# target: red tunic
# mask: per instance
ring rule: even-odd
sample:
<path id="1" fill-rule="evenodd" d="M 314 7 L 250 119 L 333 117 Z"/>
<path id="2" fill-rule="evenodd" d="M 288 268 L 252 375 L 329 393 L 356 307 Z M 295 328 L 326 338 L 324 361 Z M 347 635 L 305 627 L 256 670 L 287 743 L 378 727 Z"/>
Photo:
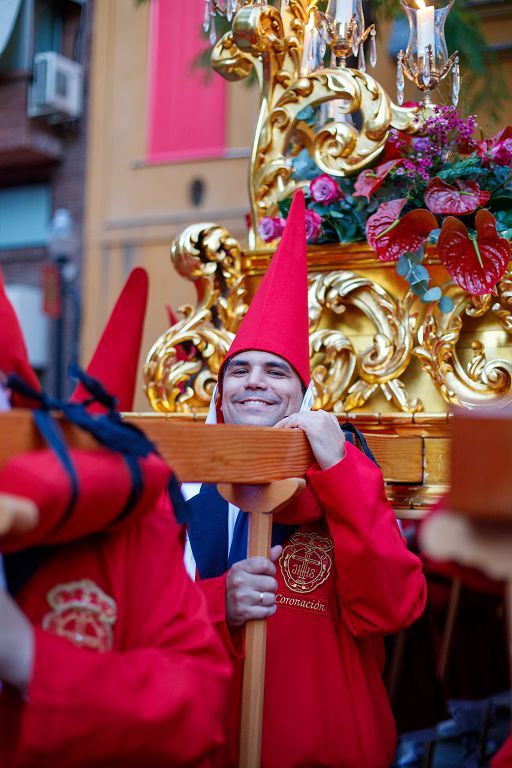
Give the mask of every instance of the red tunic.
<path id="1" fill-rule="evenodd" d="M 512 737 L 509 737 L 505 743 L 499 751 L 494 757 L 491 763 L 492 768 L 512 768 Z"/>
<path id="2" fill-rule="evenodd" d="M 267 654 L 262 749 L 262 768 L 385 768 L 391 764 L 395 749 L 395 726 L 381 675 L 384 660 L 382 636 L 405 628 L 420 615 L 425 605 L 426 589 L 420 560 L 408 551 L 386 497 L 381 471 L 357 449 L 347 443 L 345 459 L 327 471 L 312 470 L 308 473 L 309 487 L 299 504 L 291 504 L 279 516 L 279 522 L 301 522 L 300 530 L 287 541 L 277 568 L 277 613 L 268 620 Z M 243 652 L 243 632 L 229 633 L 225 621 L 225 576 L 200 582 L 208 599 L 211 614 L 234 657 L 237 673 L 233 689 L 227 752 L 217 765 L 224 767 L 236 765 L 240 707 L 241 659 Z"/>
<path id="3" fill-rule="evenodd" d="M 202 595 L 185 573 L 179 529 L 168 506 L 161 505 L 139 522 L 114 534 L 97 535 L 63 548 L 42 564 L 17 601 L 36 627 L 35 666 L 26 702 L 14 691 L 5 689 L 0 699 L 0 765 L 4 768 L 134 767 L 207 766 L 223 738 L 224 709 L 230 673 L 228 657 L 208 619 Z"/>

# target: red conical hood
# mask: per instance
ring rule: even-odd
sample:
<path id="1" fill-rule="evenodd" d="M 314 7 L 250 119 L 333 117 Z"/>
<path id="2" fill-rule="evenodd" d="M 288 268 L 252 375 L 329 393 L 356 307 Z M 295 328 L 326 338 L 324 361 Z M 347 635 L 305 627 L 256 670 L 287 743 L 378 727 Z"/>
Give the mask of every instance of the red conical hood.
<path id="1" fill-rule="evenodd" d="M 25 343 L 16 313 L 6 294 L 1 269 L 0 272 L 0 371 L 7 375 L 15 373 L 27 384 L 39 391 L 40 387 L 39 381 L 30 364 Z M 30 407 L 35 404 L 16 393 L 12 393 L 12 406 L 23 407 Z"/>
<path id="2" fill-rule="evenodd" d="M 272 353 L 285 359 L 295 370 L 306 387 L 310 381 L 308 302 L 307 265 L 307 248 L 305 228 L 305 203 L 303 191 L 299 190 L 295 194 L 281 241 L 261 282 L 219 372 L 219 382 L 221 382 L 222 370 L 228 359 L 245 350 L 257 350 Z"/>
<path id="3" fill-rule="evenodd" d="M 123 412 L 132 410 L 145 314 L 148 295 L 148 276 L 144 269 L 136 268 L 131 273 L 118 299 L 87 369 L 87 373 L 101 382 L 107 391 L 118 399 L 118 409 Z M 69 400 L 73 402 L 81 402 L 90 396 L 83 386 L 79 384 Z M 104 412 L 103 406 L 94 404 L 90 406 L 90 412 Z"/>

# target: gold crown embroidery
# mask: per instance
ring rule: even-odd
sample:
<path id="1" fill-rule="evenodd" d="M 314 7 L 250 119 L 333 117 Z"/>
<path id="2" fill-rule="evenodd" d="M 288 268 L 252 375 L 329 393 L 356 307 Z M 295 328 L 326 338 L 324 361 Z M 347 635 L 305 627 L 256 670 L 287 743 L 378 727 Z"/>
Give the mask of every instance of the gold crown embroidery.
<path id="1" fill-rule="evenodd" d="M 288 545 L 284 549 L 279 560 L 280 567 L 286 585 L 291 591 L 299 593 L 308 593 L 313 591 L 323 584 L 329 577 L 332 566 L 332 558 L 330 553 L 334 546 L 332 541 L 315 533 L 299 532 L 293 534 Z"/>
<path id="2" fill-rule="evenodd" d="M 112 650 L 113 640 L 113 626 L 117 618 L 117 607 L 115 601 L 107 595 L 91 580 L 85 579 L 79 581 L 58 585 L 49 591 L 47 595 L 48 602 L 53 610 L 43 618 L 42 627 L 56 635 L 66 638 L 76 646 L 102 652 Z"/>

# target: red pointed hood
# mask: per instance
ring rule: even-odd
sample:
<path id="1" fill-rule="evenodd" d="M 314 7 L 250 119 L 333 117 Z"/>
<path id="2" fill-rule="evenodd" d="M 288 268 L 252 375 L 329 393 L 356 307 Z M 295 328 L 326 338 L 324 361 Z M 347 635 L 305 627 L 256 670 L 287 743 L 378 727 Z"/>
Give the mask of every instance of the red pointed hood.
<path id="1" fill-rule="evenodd" d="M 132 410 L 138 368 L 138 364 L 148 295 L 148 276 L 144 269 L 136 268 L 131 273 L 118 299 L 87 369 L 87 373 L 101 382 L 107 391 L 118 399 L 118 409 L 123 412 Z M 73 402 L 81 402 L 90 396 L 80 383 L 69 399 Z M 94 404 L 90 406 L 90 412 L 104 412 L 103 406 Z"/>
<path id="2" fill-rule="evenodd" d="M 310 382 L 307 264 L 307 248 L 305 226 L 305 203 L 303 191 L 299 190 L 295 194 L 280 243 L 250 305 L 249 309 L 240 326 L 219 373 L 219 388 L 221 388 L 222 371 L 227 361 L 236 354 L 246 350 L 257 350 L 272 353 L 285 359 L 295 370 L 306 388 Z"/>
<path id="3" fill-rule="evenodd" d="M 2 273 L 0 269 L 0 371 L 6 375 L 16 374 L 35 390 L 40 390 L 40 383 L 29 362 L 27 350 L 19 322 L 13 307 L 8 298 L 5 289 Z M 19 407 L 30 407 L 34 404 L 16 393 L 12 393 L 12 405 Z"/>

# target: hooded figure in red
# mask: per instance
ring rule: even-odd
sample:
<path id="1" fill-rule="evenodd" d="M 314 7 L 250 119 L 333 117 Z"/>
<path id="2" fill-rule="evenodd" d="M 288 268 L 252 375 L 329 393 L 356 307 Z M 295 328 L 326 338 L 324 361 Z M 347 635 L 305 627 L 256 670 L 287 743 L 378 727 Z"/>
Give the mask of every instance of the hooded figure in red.
<path id="1" fill-rule="evenodd" d="M 306 246 L 303 193 L 296 193 L 282 239 L 219 373 L 218 394 L 210 414 L 225 422 L 301 429 L 306 433 L 317 463 L 308 471 L 306 490 L 275 517 L 270 558 L 247 558 L 247 514 L 222 501 L 214 486 L 203 485 L 199 493 L 190 500 L 187 564 L 207 596 L 211 616 L 232 655 L 235 671 L 224 754 L 219 758 L 218 767 L 237 766 L 245 622 L 252 619 L 268 618 L 261 768 L 387 768 L 394 758 L 396 730 L 382 679 L 383 635 L 404 629 L 422 613 L 425 600 L 425 584 L 419 559 L 409 553 L 385 494 L 383 478 L 378 467 L 347 439 L 334 414 L 310 410 L 311 397 L 309 365 Z"/>
<path id="2" fill-rule="evenodd" d="M 4 768 L 68 768 L 158 766 L 208 766 L 223 739 L 223 714 L 230 671 L 226 653 L 209 622 L 203 599 L 186 574 L 182 564 L 182 538 L 166 492 L 170 471 L 155 453 L 140 461 L 143 488 L 134 502 L 132 478 L 121 455 L 99 448 L 95 452 L 71 451 L 79 493 L 70 507 L 70 479 L 50 449 L 14 457 L 0 469 L 0 492 L 23 496 L 38 504 L 39 522 L 28 534 L 0 538 L 0 552 L 4 553 L 5 583 L 0 589 L 0 765 Z M 139 268 L 132 273 L 110 319 L 88 371 L 117 397 L 122 410 L 131 409 L 147 294 L 147 274 Z M 29 364 L 17 319 L 0 285 L 0 371 L 7 376 L 15 372 L 36 390 L 40 388 Z M 80 386 L 72 398 L 82 402 L 89 394 Z"/>

